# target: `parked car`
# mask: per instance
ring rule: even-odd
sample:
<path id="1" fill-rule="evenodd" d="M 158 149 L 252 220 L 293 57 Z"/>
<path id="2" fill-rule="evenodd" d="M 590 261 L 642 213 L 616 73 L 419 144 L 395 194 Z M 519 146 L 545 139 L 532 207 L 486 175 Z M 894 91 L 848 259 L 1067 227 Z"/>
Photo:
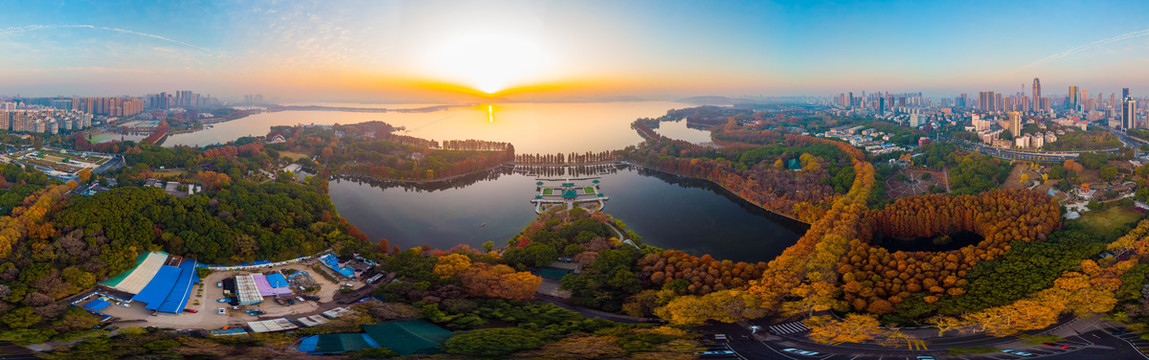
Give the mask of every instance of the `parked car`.
<path id="1" fill-rule="evenodd" d="M 217 288 L 221 288 L 223 287 L 223 283 L 224 282 L 220 281 L 216 283 Z"/>
<path id="2" fill-rule="evenodd" d="M 715 334 L 714 337 L 715 341 L 716 340 L 724 341 L 727 340 L 727 336 L 724 334 Z"/>
<path id="3" fill-rule="evenodd" d="M 701 355 L 729 355 L 734 354 L 734 352 L 730 350 L 712 350 L 710 351 L 706 351 L 698 353 L 696 354 Z"/>
<path id="4" fill-rule="evenodd" d="M 295 299 L 299 302 L 301 303 L 305 302 L 305 299 L 301 297 L 297 296 Z"/>
<path id="5" fill-rule="evenodd" d="M 1005 350 L 1001 350 L 1001 352 L 1005 353 L 1024 357 L 1033 356 L 1033 354 L 1025 352 L 1015 350 L 1007 349 L 1003 349 Z"/>
<path id="6" fill-rule="evenodd" d="M 781 351 L 797 354 L 809 356 L 815 356 L 820 354 L 817 352 L 792 348 L 786 348 Z"/>
<path id="7" fill-rule="evenodd" d="M 187 308 L 183 311 L 190 313 L 198 313 L 198 311 L 194 309 Z"/>
<path id="8" fill-rule="evenodd" d="M 1111 334 L 1116 335 L 1120 335 L 1124 334 L 1129 333 L 1129 331 L 1121 328 L 1113 328 L 1108 330 Z"/>
<path id="9" fill-rule="evenodd" d="M 228 303 L 232 300 L 228 298 L 220 298 L 216 300 L 219 303 Z"/>
<path id="10" fill-rule="evenodd" d="M 1043 345 L 1060 349 L 1070 349 L 1070 346 L 1069 346 L 1062 344 L 1052 343 L 1046 342 L 1048 343 L 1043 343 Z"/>
<path id="11" fill-rule="evenodd" d="M 918 356 L 917 355 L 916 360 L 937 360 L 934 358 L 936 357 L 923 355 L 924 356 Z"/>
<path id="12" fill-rule="evenodd" d="M 217 309 L 217 314 L 222 315 L 226 315 L 227 311 L 227 309 L 222 307 Z"/>

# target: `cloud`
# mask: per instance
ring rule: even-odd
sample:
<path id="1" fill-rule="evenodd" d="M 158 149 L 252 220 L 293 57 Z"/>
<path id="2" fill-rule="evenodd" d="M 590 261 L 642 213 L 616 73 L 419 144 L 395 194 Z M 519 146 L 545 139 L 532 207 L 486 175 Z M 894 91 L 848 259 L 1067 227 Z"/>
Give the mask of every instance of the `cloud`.
<path id="1" fill-rule="evenodd" d="M 1131 32 L 1096 41 L 1057 53 L 1021 67 L 1011 72 L 1010 74 L 1017 73 L 1035 67 L 1063 58 L 1102 46 L 1121 41 L 1141 37 L 1149 34 L 1149 29 Z"/>
<path id="2" fill-rule="evenodd" d="M 151 38 L 179 45 L 206 53 L 210 55 L 216 55 L 211 50 L 185 42 L 154 34 L 140 32 L 119 28 L 90 25 L 29 25 L 27 26 L 15 27 L 0 29 L 0 36 L 8 35 L 32 31 L 59 29 L 88 29 L 110 31 L 137 36 Z"/>

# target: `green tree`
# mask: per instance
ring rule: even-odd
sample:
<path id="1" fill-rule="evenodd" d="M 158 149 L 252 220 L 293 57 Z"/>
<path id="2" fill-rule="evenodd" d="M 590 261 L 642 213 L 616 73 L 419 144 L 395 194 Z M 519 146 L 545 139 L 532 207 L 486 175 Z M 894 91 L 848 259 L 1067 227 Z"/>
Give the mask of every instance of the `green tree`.
<path id="1" fill-rule="evenodd" d="M 537 267 L 546 266 L 557 259 L 558 253 L 556 249 L 550 245 L 537 242 L 533 242 L 525 246 L 512 248 L 503 253 L 503 259 L 512 264 L 523 264 L 528 266 Z"/>
<path id="2" fill-rule="evenodd" d="M 1117 178 L 1118 173 L 1118 169 L 1114 166 L 1109 165 L 1105 165 L 1100 168 L 1099 175 L 1103 180 L 1107 181 L 1111 181 Z"/>
<path id="3" fill-rule="evenodd" d="M 20 307 L 0 316 L 0 322 L 11 328 L 27 328 L 41 321 L 41 317 L 30 307 Z"/>
<path id="4" fill-rule="evenodd" d="M 453 336 L 444 343 L 443 348 L 447 353 L 460 355 L 489 357 L 502 356 L 518 351 L 539 348 L 547 342 L 539 332 L 518 328 L 489 328 L 469 331 Z"/>

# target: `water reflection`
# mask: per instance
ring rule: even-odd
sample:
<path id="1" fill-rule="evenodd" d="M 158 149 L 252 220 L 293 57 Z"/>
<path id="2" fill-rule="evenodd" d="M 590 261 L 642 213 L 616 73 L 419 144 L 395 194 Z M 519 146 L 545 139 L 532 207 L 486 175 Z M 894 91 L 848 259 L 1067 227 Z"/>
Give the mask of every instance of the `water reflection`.
<path id="1" fill-rule="evenodd" d="M 716 258 L 740 261 L 767 261 L 778 255 L 808 229 L 807 225 L 777 216 L 743 200 L 713 183 L 635 167 L 620 163 L 612 166 L 567 166 L 550 169 L 556 178 L 601 174 L 601 188 L 612 197 L 603 211 L 623 221 L 649 244 L 661 247 L 679 249 L 695 255 L 710 254 Z M 386 238 L 393 244 L 408 248 L 425 244 L 444 249 L 462 243 L 476 247 L 487 241 L 504 244 L 535 218 L 534 209 L 529 200 L 537 193 L 534 174 L 507 166 L 434 183 L 417 183 L 344 178 L 334 179 L 330 184 L 330 194 L 340 213 L 374 240 Z"/>

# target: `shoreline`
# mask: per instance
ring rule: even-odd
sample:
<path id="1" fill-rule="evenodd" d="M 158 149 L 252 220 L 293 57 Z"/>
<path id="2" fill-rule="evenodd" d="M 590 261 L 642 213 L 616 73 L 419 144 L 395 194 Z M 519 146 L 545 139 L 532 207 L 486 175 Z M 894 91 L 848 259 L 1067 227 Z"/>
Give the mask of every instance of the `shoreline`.
<path id="1" fill-rule="evenodd" d="M 812 224 L 804 222 L 794 217 L 763 206 L 742 197 L 727 187 L 707 179 L 693 177 L 644 166 L 629 161 L 623 160 L 611 162 L 600 162 L 584 164 L 570 164 L 566 166 L 593 165 L 605 165 L 614 164 L 631 166 L 637 169 L 642 169 L 678 177 L 706 182 L 724 191 L 730 196 L 736 198 L 761 210 L 790 222 L 795 225 L 800 224 L 808 229 Z M 355 180 L 367 182 L 388 183 L 404 185 L 424 185 L 450 181 L 466 176 L 470 176 L 482 173 L 488 173 L 500 168 L 509 167 L 513 169 L 516 165 L 530 166 L 531 164 L 503 163 L 497 166 L 444 178 L 429 180 L 408 180 L 386 179 L 360 175 L 334 174 L 329 176 L 328 181 L 337 179 L 344 180 Z"/>
<path id="2" fill-rule="evenodd" d="M 201 120 L 201 127 L 190 129 L 182 129 L 177 131 L 169 132 L 168 136 L 173 135 L 191 133 L 207 130 L 209 129 L 204 126 L 224 123 L 242 119 L 256 114 L 293 111 L 319 111 L 342 112 L 369 113 L 385 113 L 389 112 L 402 113 L 427 113 L 451 110 L 455 108 L 474 106 L 472 105 L 437 105 L 411 109 L 366 108 L 348 107 L 304 106 L 289 106 L 275 105 L 274 109 L 270 105 L 267 110 L 258 112 L 244 111 L 240 115 L 218 118 L 208 118 L 215 121 L 209 121 Z M 205 146 L 226 144 L 227 143 L 206 144 L 194 147 L 201 148 Z M 155 144 L 163 147 L 163 141 L 159 141 Z M 167 136 L 163 139 L 166 140 Z"/>

